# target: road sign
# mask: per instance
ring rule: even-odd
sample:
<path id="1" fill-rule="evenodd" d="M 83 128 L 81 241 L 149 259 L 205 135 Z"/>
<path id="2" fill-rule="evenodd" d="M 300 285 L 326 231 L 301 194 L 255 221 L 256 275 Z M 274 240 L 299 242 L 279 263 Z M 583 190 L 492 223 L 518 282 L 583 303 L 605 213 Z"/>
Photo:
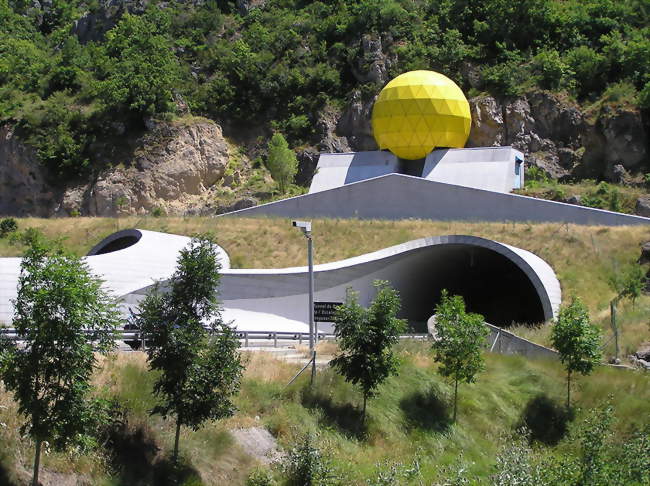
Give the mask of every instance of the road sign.
<path id="1" fill-rule="evenodd" d="M 336 307 L 342 305 L 342 302 L 314 302 L 314 320 L 318 322 L 333 322 L 334 318 L 335 312 Z"/>

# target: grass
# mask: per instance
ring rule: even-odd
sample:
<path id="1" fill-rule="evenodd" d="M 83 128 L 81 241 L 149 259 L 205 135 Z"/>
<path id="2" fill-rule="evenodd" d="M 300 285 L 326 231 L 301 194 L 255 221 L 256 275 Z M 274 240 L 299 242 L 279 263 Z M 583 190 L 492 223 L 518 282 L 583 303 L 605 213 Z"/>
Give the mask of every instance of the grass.
<path id="1" fill-rule="evenodd" d="M 316 219 L 313 223 L 315 263 L 324 263 L 351 257 L 426 236 L 453 234 L 467 234 L 492 239 L 531 251 L 547 261 L 554 269 L 561 283 L 564 303 L 574 295 L 581 297 L 588 307 L 593 320 L 600 325 L 609 340 L 609 302 L 614 295 L 606 280 L 616 266 L 637 260 L 642 242 L 650 240 L 650 230 L 647 226 L 624 227 L 607 227 L 554 224 L 446 222 L 418 220 L 391 221 Z M 146 217 L 113 218 L 18 219 L 19 228 L 37 227 L 52 238 L 64 238 L 66 246 L 81 256 L 94 245 L 114 231 L 131 227 L 188 235 L 199 232 L 211 231 L 230 256 L 233 268 L 275 268 L 303 265 L 306 261 L 306 247 L 303 236 L 291 226 L 289 219 L 272 218 Z M 619 317 L 622 327 L 621 350 L 626 354 L 633 352 L 640 342 L 650 340 L 650 296 L 644 296 L 633 306 L 626 301 L 619 306 Z M 19 256 L 24 248 L 12 245 L 6 239 L 0 239 L 0 256 Z M 548 325 L 535 330 L 525 330 L 526 337 L 548 345 Z M 606 349 L 608 356 L 613 353 L 613 344 L 609 343 Z"/>
<path id="2" fill-rule="evenodd" d="M 474 384 L 462 384 L 459 389 L 459 415 L 457 424 L 451 424 L 452 386 L 438 375 L 426 343 L 409 342 L 398 345 L 402 363 L 399 376 L 390 378 L 369 403 L 367 425 L 362 427 L 359 420 L 360 392 L 327 368 L 319 371 L 314 389 L 310 390 L 305 376 L 289 387 L 284 387 L 300 365 L 285 363 L 263 353 L 249 354 L 242 390 L 237 400 L 239 411 L 232 419 L 210 424 L 197 432 L 183 429 L 181 440 L 184 477 L 182 485 L 243 485 L 247 474 L 258 464 L 232 440 L 229 430 L 238 427 L 263 426 L 269 429 L 284 448 L 289 448 L 306 433 L 318 434 L 318 444 L 331 458 L 335 467 L 346 477 L 345 484 L 360 485 L 375 474 L 378 464 L 409 464 L 416 455 L 420 458 L 424 485 L 438 480 L 444 467 L 456 467 L 460 460 L 472 474 L 486 479 L 491 473 L 498 450 L 524 422 L 545 433 L 537 447 L 560 452 L 572 447 L 564 435 L 571 425 L 563 410 L 566 390 L 564 370 L 558 362 L 529 360 L 516 356 L 486 355 L 486 369 Z M 95 382 L 102 395 L 114 397 L 125 407 L 124 425 L 116 431 L 113 443 L 105 443 L 92 451 L 50 452 L 43 457 L 43 466 L 47 472 L 82 476 L 93 484 L 112 485 L 166 484 L 162 480 L 172 446 L 174 423 L 148 414 L 155 401 L 151 387 L 156 376 L 147 371 L 143 353 L 129 353 L 102 360 Z M 577 377 L 572 394 L 577 422 L 583 419 L 588 409 L 599 406 L 611 399 L 615 407 L 615 440 L 620 440 L 650 421 L 650 374 L 600 367 L 590 377 Z M 2 461 L 4 472 L 15 485 L 15 476 L 26 478 L 33 452 L 29 441 L 16 431 L 20 421 L 14 403 L 6 393 L 0 393 L 0 439 L 4 445 Z"/>
<path id="3" fill-rule="evenodd" d="M 527 182 L 526 188 L 514 191 L 518 194 L 539 198 L 564 202 L 572 196 L 580 196 L 582 205 L 631 214 L 635 213 L 636 202 L 639 197 L 647 193 L 647 188 L 614 184 L 598 184 L 592 180 L 585 180 L 575 183 L 559 183 L 555 180 L 546 178 L 545 180 Z"/>

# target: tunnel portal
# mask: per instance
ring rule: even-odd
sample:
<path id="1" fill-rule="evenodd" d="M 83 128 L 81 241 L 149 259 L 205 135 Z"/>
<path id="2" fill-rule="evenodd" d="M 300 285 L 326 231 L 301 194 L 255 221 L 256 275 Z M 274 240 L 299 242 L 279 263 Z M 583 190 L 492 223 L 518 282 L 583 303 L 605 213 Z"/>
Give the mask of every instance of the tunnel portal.
<path id="1" fill-rule="evenodd" d="M 530 279 L 522 269 L 509 258 L 489 248 L 464 244 L 446 244 L 433 246 L 404 257 L 403 261 L 394 263 L 400 267 L 399 276 L 393 284 L 400 292 L 402 299 L 402 317 L 412 322 L 425 322 L 434 312 L 435 305 L 439 302 L 442 290 L 447 289 L 449 294 L 463 295 L 468 311 L 482 314 L 487 322 L 504 327 L 517 323 L 528 324 L 536 324 L 546 321 L 541 298 Z"/>

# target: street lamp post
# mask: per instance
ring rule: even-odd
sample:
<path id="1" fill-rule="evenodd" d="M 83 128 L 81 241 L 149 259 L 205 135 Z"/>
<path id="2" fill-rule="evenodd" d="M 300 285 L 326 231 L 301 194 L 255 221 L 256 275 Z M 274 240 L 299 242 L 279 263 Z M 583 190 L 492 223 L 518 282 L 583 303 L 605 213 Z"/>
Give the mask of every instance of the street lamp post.
<path id="1" fill-rule="evenodd" d="M 300 228 L 307 239 L 308 265 L 309 306 L 308 310 L 309 322 L 309 348 L 312 361 L 311 379 L 312 385 L 315 377 L 315 365 L 316 357 L 315 344 L 314 305 L 314 288 L 313 265 L 313 244 L 311 232 L 311 221 L 293 221 L 292 223 L 294 227 Z"/>

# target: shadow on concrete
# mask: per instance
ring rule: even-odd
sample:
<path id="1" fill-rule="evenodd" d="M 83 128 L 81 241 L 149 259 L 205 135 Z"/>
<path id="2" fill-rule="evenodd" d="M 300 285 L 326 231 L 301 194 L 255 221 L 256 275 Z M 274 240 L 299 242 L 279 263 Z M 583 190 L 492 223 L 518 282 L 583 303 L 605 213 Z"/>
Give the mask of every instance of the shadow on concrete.
<path id="1" fill-rule="evenodd" d="M 426 391 L 417 391 L 403 397 L 400 401 L 400 407 L 404 413 L 408 429 L 421 429 L 432 431 L 442 432 L 448 429 L 452 422 L 448 405 L 442 397 L 440 391 L 433 387 Z"/>
<path id="2" fill-rule="evenodd" d="M 126 486 L 146 486 L 150 485 L 161 486 L 184 484 L 189 481 L 197 485 L 201 484 L 198 472 L 190 465 L 183 462 L 182 458 L 176 466 L 170 458 L 160 453 L 161 450 L 149 428 L 143 424 L 132 426 L 125 422 L 119 422 L 113 424 L 107 432 L 108 438 L 106 446 L 110 453 L 111 467 L 115 474 L 116 484 Z"/>
<path id="3" fill-rule="evenodd" d="M 362 422 L 362 415 L 361 410 L 348 403 L 335 403 L 331 398 L 309 390 L 305 390 L 302 396 L 302 405 L 309 409 L 319 409 L 323 412 L 320 421 L 322 425 L 335 427 L 342 433 L 350 438 L 363 439 L 367 437 L 369 416 L 366 416 L 366 423 Z"/>
<path id="4" fill-rule="evenodd" d="M 530 430 L 530 437 L 531 441 L 538 441 L 547 445 L 554 445 L 564 438 L 567 432 L 569 423 L 572 419 L 572 413 L 566 409 L 564 405 L 553 400 L 544 394 L 539 394 L 528 402 L 522 414 L 519 426 L 524 426 Z"/>

